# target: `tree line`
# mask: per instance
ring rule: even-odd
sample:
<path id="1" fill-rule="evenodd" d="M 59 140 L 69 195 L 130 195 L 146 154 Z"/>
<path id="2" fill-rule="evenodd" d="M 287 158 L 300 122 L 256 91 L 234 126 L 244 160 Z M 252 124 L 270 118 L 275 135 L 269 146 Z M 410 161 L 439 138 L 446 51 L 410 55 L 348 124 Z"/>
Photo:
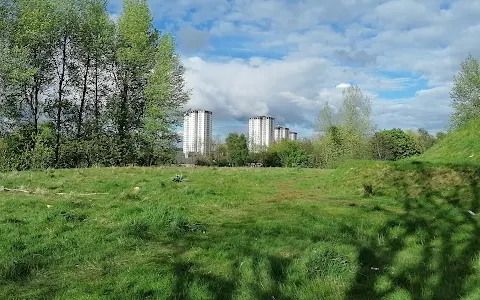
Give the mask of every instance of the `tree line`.
<path id="1" fill-rule="evenodd" d="M 173 162 L 176 152 L 177 135 L 175 130 L 183 117 L 183 105 L 189 101 L 190 91 L 185 87 L 184 68 L 176 51 L 173 37 L 154 28 L 151 13 L 145 0 L 124 0 L 122 13 L 116 22 L 109 17 L 106 0 L 0 0 L 0 170 L 85 167 L 96 166 L 155 165 Z M 336 112 L 327 102 L 319 113 L 315 138 L 298 141 L 282 141 L 259 153 L 249 153 L 245 135 L 231 133 L 224 144 L 218 144 L 210 157 L 199 158 L 200 164 L 241 165 L 251 162 L 259 162 L 266 166 L 296 166 L 330 168 L 350 159 L 396 160 L 422 153 L 444 137 L 444 132 L 433 136 L 423 129 L 415 131 L 395 129 L 377 131 L 372 121 L 370 100 L 356 85 L 343 90 L 341 106 Z M 462 63 L 460 72 L 455 76 L 451 95 L 453 111 L 448 129 L 453 130 L 480 116 L 480 62 L 469 55 Z"/>
<path id="2" fill-rule="evenodd" d="M 342 94 L 341 107 L 336 111 L 326 102 L 318 114 L 315 138 L 298 141 L 282 141 L 259 153 L 249 153 L 247 146 L 247 139 L 245 135 L 234 133 L 228 135 L 225 143 L 216 145 L 216 149 L 210 157 L 197 158 L 197 163 L 204 165 L 235 166 L 242 166 L 249 163 L 261 163 L 266 167 L 295 167 L 333 168 L 345 161 L 353 159 L 362 160 L 377 160 L 394 161 L 421 154 L 443 139 L 448 133 L 440 132 L 433 135 L 423 128 L 415 130 L 403 130 L 399 128 L 378 130 L 372 120 L 370 99 L 364 94 L 358 86 L 352 86 L 345 89 Z M 480 119 L 480 61 L 470 54 L 461 64 L 460 71 L 454 76 L 453 85 L 450 95 L 452 112 L 447 128 L 449 132 L 453 131 L 473 121 Z"/>
<path id="3" fill-rule="evenodd" d="M 185 86 L 184 69 L 175 48 L 175 41 L 172 36 L 156 30 L 146 0 L 124 0 L 122 13 L 116 23 L 109 17 L 106 0 L 0 0 L 0 169 L 62 168 L 99 166 L 146 165 L 160 164 L 173 161 L 178 137 L 175 130 L 183 115 L 183 105 L 189 100 L 190 92 Z"/>
<path id="4" fill-rule="evenodd" d="M 286 140 L 281 141 L 260 152 L 248 152 L 247 138 L 244 134 L 232 133 L 227 136 L 225 143 L 216 145 L 212 154 L 208 157 L 200 157 L 196 159 L 196 163 L 202 165 L 235 166 L 243 166 L 250 163 L 260 163 L 266 167 L 295 167 L 332 168 L 345 161 L 353 159 L 366 160 L 384 160 L 393 161 L 423 153 L 444 137 L 445 133 L 439 132 L 434 136 L 424 129 L 412 130 L 393 129 L 376 131 L 371 117 L 371 101 L 361 90 L 358 86 L 350 86 L 343 91 L 341 105 L 338 111 L 334 111 L 327 101 L 317 116 L 316 137 L 296 141 Z"/>

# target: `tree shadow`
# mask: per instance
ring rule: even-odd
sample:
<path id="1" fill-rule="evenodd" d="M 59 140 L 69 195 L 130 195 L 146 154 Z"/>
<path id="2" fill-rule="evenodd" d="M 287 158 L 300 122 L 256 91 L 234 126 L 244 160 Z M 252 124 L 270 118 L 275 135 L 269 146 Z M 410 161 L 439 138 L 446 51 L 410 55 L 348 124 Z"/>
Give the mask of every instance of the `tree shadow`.
<path id="1" fill-rule="evenodd" d="M 162 258 L 155 262 L 161 266 L 170 265 L 173 271 L 174 283 L 169 300 L 187 300 L 192 298 L 190 288 L 195 282 L 200 284 L 207 289 L 210 296 L 209 299 L 222 300 L 230 300 L 235 298 L 236 292 L 240 290 L 240 286 L 243 282 L 241 273 L 242 261 L 251 261 L 250 268 L 254 278 L 253 282 L 248 283 L 249 289 L 254 299 L 263 299 L 292 300 L 292 298 L 283 293 L 281 287 L 287 280 L 287 271 L 292 263 L 292 259 L 273 255 L 269 255 L 263 254 L 253 249 L 247 245 L 235 245 L 236 254 L 239 259 L 235 260 L 231 266 L 232 274 L 227 277 L 215 274 L 202 270 L 201 266 L 195 263 L 178 260 L 173 261 Z M 194 244 L 200 247 L 208 247 L 212 242 L 215 243 L 217 238 L 206 240 L 198 238 L 194 235 L 184 236 L 184 240 L 188 240 L 190 245 Z M 262 272 L 268 274 L 270 281 L 268 286 L 262 285 L 262 279 L 260 275 Z M 179 257 L 186 249 L 178 249 L 174 256 Z M 238 224 L 239 228 L 248 225 L 242 224 Z M 219 235 L 218 242 L 223 238 Z"/>
<path id="2" fill-rule="evenodd" d="M 345 299 L 379 299 L 391 296 L 400 291 L 408 293 L 412 299 L 459 299 L 471 293 L 465 283 L 474 272 L 474 262 L 480 250 L 480 229 L 477 217 L 470 212 L 478 213 L 480 205 L 480 170 L 473 167 L 452 165 L 438 169 L 434 166 L 416 162 L 408 164 L 398 162 L 389 176 L 385 179 L 394 189 L 397 199 L 403 203 L 404 213 L 387 221 L 378 234 L 384 237 L 382 244 L 373 239 L 367 245 L 357 244 L 359 266 L 353 283 Z"/>

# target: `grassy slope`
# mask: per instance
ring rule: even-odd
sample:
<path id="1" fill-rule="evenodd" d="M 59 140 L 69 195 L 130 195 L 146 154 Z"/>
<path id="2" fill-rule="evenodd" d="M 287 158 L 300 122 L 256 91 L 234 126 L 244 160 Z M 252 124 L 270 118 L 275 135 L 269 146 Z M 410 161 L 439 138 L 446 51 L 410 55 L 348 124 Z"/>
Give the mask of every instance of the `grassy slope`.
<path id="1" fill-rule="evenodd" d="M 10 173 L 0 175 L 0 186 L 37 189 L 38 194 L 17 194 L 0 192 L 0 299 L 21 298 L 92 299 L 143 299 L 148 297 L 163 299 L 457 299 L 464 295 L 478 296 L 480 283 L 480 229 L 477 219 L 465 213 L 465 206 L 475 202 L 453 196 L 469 194 L 460 188 L 444 196 L 425 189 L 413 198 L 409 195 L 379 195 L 366 199 L 362 197 L 361 180 L 347 181 L 362 167 L 358 164 L 335 171 L 292 169 L 123 168 Z M 187 178 L 186 182 L 174 183 L 170 180 L 181 171 Z M 106 191 L 108 195 L 85 196 L 80 194 Z"/>
<path id="2" fill-rule="evenodd" d="M 434 146 L 421 156 L 413 158 L 412 160 L 435 163 L 472 164 L 470 163 L 480 164 L 480 120 L 475 120 L 456 131 L 449 134 L 440 142 Z"/>

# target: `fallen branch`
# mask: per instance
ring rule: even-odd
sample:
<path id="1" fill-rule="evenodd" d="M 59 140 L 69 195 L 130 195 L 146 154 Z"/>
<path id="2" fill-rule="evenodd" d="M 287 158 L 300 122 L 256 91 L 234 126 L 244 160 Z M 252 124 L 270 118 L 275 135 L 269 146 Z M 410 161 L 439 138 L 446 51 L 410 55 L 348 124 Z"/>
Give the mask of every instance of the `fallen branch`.
<path id="1" fill-rule="evenodd" d="M 13 189 L 2 187 L 0 187 L 0 191 L 13 192 L 26 193 L 30 194 L 34 194 L 36 192 L 20 189 Z"/>
<path id="2" fill-rule="evenodd" d="M 80 194 L 74 193 L 70 192 L 72 193 L 56 193 L 56 195 L 69 195 L 82 196 L 86 196 L 103 195 L 108 195 L 108 193 L 82 193 Z"/>
<path id="3" fill-rule="evenodd" d="M 45 194 L 45 192 L 43 191 L 35 191 L 20 189 L 14 189 L 2 187 L 0 187 L 0 192 L 8 192 L 32 194 Z M 57 195 L 66 195 L 85 196 L 104 195 L 108 195 L 108 193 L 82 193 L 78 194 L 73 192 L 68 192 L 70 193 L 54 193 Z"/>

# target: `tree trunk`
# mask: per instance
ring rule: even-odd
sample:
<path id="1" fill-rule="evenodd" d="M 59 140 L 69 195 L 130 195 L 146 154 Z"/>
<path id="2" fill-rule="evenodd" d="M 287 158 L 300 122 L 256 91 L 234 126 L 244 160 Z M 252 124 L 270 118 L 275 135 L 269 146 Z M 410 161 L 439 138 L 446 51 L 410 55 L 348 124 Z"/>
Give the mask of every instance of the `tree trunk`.
<path id="1" fill-rule="evenodd" d="M 81 138 L 82 131 L 83 115 L 85 106 L 87 89 L 88 88 L 87 83 L 90 64 L 90 57 L 88 54 L 85 69 L 86 67 L 85 72 L 83 80 L 82 95 L 80 104 L 78 120 L 77 129 L 77 138 Z"/>
<path id="2" fill-rule="evenodd" d="M 35 82 L 34 93 L 34 122 L 35 138 L 38 134 L 38 129 L 39 111 L 39 86 L 36 78 Z"/>
<path id="3" fill-rule="evenodd" d="M 61 134 L 61 124 L 63 93 L 63 87 L 65 79 L 66 60 L 67 40 L 66 35 L 63 39 L 62 50 L 62 62 L 58 88 L 57 110 L 56 119 L 56 134 L 55 157 L 55 161 L 57 168 L 59 161 L 60 146 Z"/>
<path id="4" fill-rule="evenodd" d="M 95 93 L 94 106 L 95 124 L 95 128 L 98 132 L 99 130 L 99 105 L 98 100 L 99 102 L 98 95 L 98 53 L 97 56 L 95 59 Z"/>

